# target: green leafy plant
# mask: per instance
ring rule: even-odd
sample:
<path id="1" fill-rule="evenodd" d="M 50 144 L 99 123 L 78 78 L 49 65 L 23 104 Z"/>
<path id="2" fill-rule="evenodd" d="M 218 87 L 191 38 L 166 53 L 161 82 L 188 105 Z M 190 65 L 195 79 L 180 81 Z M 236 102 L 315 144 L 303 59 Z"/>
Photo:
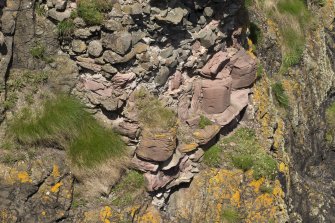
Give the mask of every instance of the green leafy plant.
<path id="1" fill-rule="evenodd" d="M 32 56 L 39 59 L 43 59 L 45 55 L 45 50 L 46 50 L 45 46 L 40 43 L 36 43 L 35 46 L 30 49 L 30 52 Z"/>
<path id="2" fill-rule="evenodd" d="M 271 194 L 273 191 L 273 187 L 272 187 L 268 185 L 262 185 L 260 188 L 260 192 L 262 193 L 266 193 Z"/>
<path id="3" fill-rule="evenodd" d="M 222 162 L 221 155 L 222 151 L 222 147 L 220 145 L 216 144 L 205 151 L 203 158 L 203 162 L 207 165 L 211 167 L 219 167 Z"/>
<path id="4" fill-rule="evenodd" d="M 204 129 L 206 126 L 214 124 L 205 116 L 204 115 L 200 115 L 200 119 L 199 124 L 198 123 L 199 128 Z"/>
<path id="5" fill-rule="evenodd" d="M 236 154 L 232 156 L 232 161 L 234 166 L 238 168 L 244 170 L 242 171 L 246 171 L 250 169 L 251 169 L 254 163 L 253 164 L 253 159 L 251 155 L 247 154 Z"/>

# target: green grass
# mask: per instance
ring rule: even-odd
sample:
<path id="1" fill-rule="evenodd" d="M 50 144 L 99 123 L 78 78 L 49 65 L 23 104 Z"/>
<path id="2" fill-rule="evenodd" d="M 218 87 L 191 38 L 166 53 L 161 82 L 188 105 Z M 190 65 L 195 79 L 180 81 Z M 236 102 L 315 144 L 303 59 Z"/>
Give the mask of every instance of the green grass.
<path id="1" fill-rule="evenodd" d="M 288 108 L 289 106 L 289 100 L 287 95 L 285 91 L 281 82 L 278 82 L 272 85 L 272 90 L 274 97 L 278 103 L 281 107 Z"/>
<path id="2" fill-rule="evenodd" d="M 217 144 L 213 146 L 212 147 L 205 151 L 203 158 L 203 162 L 207 165 L 211 167 L 219 167 L 222 162 L 221 153 L 222 155 L 222 147 Z"/>
<path id="3" fill-rule="evenodd" d="M 107 0 L 82 0 L 78 2 L 77 15 L 83 19 L 88 25 L 100 25 L 102 22 L 104 18 L 103 12 L 112 9 L 112 5 L 111 1 Z"/>
<path id="4" fill-rule="evenodd" d="M 232 161 L 234 166 L 245 171 L 250 170 L 253 165 L 253 158 L 248 154 L 237 154 L 232 156 Z"/>
<path id="5" fill-rule="evenodd" d="M 158 98 L 154 96 L 145 89 L 141 87 L 135 94 L 135 101 L 138 112 L 140 122 L 145 126 L 152 128 L 156 128 L 167 129 L 174 127 L 176 124 L 176 113 L 172 110 L 166 107 Z"/>
<path id="6" fill-rule="evenodd" d="M 224 223 L 239 223 L 241 222 L 241 218 L 239 213 L 236 209 L 232 208 L 227 208 L 223 210 L 221 214 L 221 219 L 222 219 Z"/>
<path id="7" fill-rule="evenodd" d="M 204 115 L 200 115 L 200 119 L 199 124 L 198 123 L 199 128 L 204 129 L 206 126 L 214 124 L 205 116 Z"/>
<path id="8" fill-rule="evenodd" d="M 73 34 L 75 27 L 74 23 L 72 19 L 67 19 L 58 23 L 57 28 L 59 37 L 62 38 L 70 37 Z"/>
<path id="9" fill-rule="evenodd" d="M 124 152 L 125 146 L 119 135 L 110 130 L 103 127 L 88 113 L 80 102 L 75 98 L 63 95 L 60 95 L 55 98 L 49 99 L 42 104 L 43 111 L 35 111 L 30 109 L 26 109 L 9 124 L 9 131 L 20 144 L 50 146 L 54 146 L 66 149 L 72 161 L 79 166 L 93 166 L 108 158 L 121 156 Z"/>
<path id="10" fill-rule="evenodd" d="M 131 204 L 133 200 L 136 196 L 136 194 L 138 191 L 143 189 L 145 182 L 144 178 L 142 174 L 136 171 L 132 170 L 130 170 L 121 180 L 112 190 L 112 192 L 115 196 L 115 198 L 112 203 L 118 207 L 122 207 Z"/>
<path id="11" fill-rule="evenodd" d="M 287 13 L 297 17 L 300 18 L 308 16 L 308 11 L 305 4 L 303 0 L 279 0 L 277 6 L 279 12 L 283 13 Z"/>
<path id="12" fill-rule="evenodd" d="M 39 59 L 43 59 L 45 55 L 45 50 L 46 50 L 45 46 L 40 43 L 36 43 L 35 46 L 30 49 L 30 52 L 32 56 Z"/>
<path id="13" fill-rule="evenodd" d="M 262 33 L 260 28 L 255 23 L 251 22 L 249 27 L 250 31 L 250 32 L 249 38 L 252 40 L 253 44 L 257 45 L 262 39 Z"/>
<path id="14" fill-rule="evenodd" d="M 39 2 L 38 2 L 36 3 L 35 4 L 35 13 L 39 16 L 44 16 L 46 15 L 46 11 L 44 7 L 43 8 Z"/>
<path id="15" fill-rule="evenodd" d="M 260 192 L 262 193 L 266 193 L 271 194 L 273 191 L 273 187 L 266 185 L 262 185 L 260 188 Z"/>
<path id="16" fill-rule="evenodd" d="M 205 152 L 204 156 L 204 160 L 205 164 L 213 167 L 217 167 L 223 162 L 231 163 L 232 166 L 236 168 L 241 169 L 244 171 L 253 170 L 253 175 L 256 180 L 262 177 L 270 179 L 274 179 L 277 173 L 277 163 L 271 156 L 267 154 L 258 140 L 255 133 L 253 129 L 247 128 L 238 128 L 235 133 L 225 138 L 220 142 Z"/>
<path id="17" fill-rule="evenodd" d="M 38 42 L 30 49 L 30 53 L 34 58 L 42 60 L 46 62 L 47 63 L 52 63 L 54 61 L 52 57 L 46 55 L 46 47 L 45 45 Z"/>

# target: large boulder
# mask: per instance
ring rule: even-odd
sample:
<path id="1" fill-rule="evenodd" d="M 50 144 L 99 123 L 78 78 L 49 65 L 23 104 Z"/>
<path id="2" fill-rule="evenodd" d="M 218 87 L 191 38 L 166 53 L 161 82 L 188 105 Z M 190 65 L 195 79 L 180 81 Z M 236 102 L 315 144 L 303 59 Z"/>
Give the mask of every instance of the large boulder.
<path id="1" fill-rule="evenodd" d="M 112 34 L 108 34 L 104 35 L 102 39 L 102 43 L 105 48 L 110 49 L 115 52 L 121 55 L 123 55 L 129 50 L 131 46 L 132 38 L 131 34 L 128 32 L 122 31 L 124 32 L 116 32 Z"/>
<path id="2" fill-rule="evenodd" d="M 235 90 L 236 89 L 247 87 L 249 86 L 255 81 L 256 77 L 257 68 L 255 59 L 254 59 L 249 55 L 247 53 L 244 49 L 241 49 L 231 60 L 232 67 L 231 76 L 233 80 L 232 81 L 232 86 Z"/>
<path id="3" fill-rule="evenodd" d="M 173 154 L 176 147 L 176 132 L 175 130 L 167 131 L 161 131 L 148 129 L 144 129 L 142 135 L 141 140 L 139 146 L 136 151 L 135 151 L 138 156 L 146 160 L 157 161 L 161 162 L 164 161 L 168 160 Z"/>
<path id="4" fill-rule="evenodd" d="M 231 78 L 227 78 L 223 80 L 203 80 L 202 83 L 202 91 L 203 95 L 202 102 L 202 110 L 209 114 L 215 114 L 220 113 L 227 109 L 229 107 L 230 103 L 231 82 Z"/>

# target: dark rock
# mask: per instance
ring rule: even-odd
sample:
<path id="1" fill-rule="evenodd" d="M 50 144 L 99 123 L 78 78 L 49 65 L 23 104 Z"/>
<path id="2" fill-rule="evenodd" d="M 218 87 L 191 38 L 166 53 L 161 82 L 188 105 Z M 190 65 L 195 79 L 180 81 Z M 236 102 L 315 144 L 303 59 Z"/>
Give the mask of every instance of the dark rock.
<path id="1" fill-rule="evenodd" d="M 170 71 L 168 67 L 162 66 L 159 70 L 159 71 L 155 79 L 155 84 L 156 82 L 157 86 L 161 86 L 165 84 L 169 77 L 170 73 Z"/>
<path id="2" fill-rule="evenodd" d="M 99 57 L 102 53 L 103 50 L 101 42 L 97 40 L 93 40 L 95 41 L 91 41 L 88 46 L 88 51 L 89 55 L 93 56 L 94 57 Z"/>
<path id="3" fill-rule="evenodd" d="M 128 51 L 131 46 L 132 37 L 130 33 L 126 32 L 122 31 L 124 32 L 118 32 L 111 34 L 106 34 L 102 39 L 102 43 L 105 48 L 110 49 L 117 53 L 121 55 L 123 55 Z"/>

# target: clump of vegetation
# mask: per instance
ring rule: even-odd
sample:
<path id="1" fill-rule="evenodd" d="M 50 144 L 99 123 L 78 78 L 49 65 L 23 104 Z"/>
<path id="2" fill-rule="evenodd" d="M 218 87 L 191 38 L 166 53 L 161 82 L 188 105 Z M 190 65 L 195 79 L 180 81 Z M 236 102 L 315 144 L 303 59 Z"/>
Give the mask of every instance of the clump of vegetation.
<path id="1" fill-rule="evenodd" d="M 282 48 L 282 64 L 281 68 L 280 73 L 283 73 L 287 71 L 288 67 L 298 64 L 302 57 L 303 52 L 305 43 L 305 37 L 304 33 L 308 30 L 311 23 L 311 17 L 306 5 L 305 1 L 301 0 L 279 0 L 274 2 L 270 2 L 261 0 L 254 0 L 257 2 L 256 6 L 266 13 L 269 19 L 277 24 L 281 36 Z M 250 31 L 254 28 L 251 23 Z M 258 29 L 254 29 L 256 34 Z"/>
<path id="2" fill-rule="evenodd" d="M 36 72 L 32 71 L 26 71 L 28 72 L 18 73 L 13 73 L 10 78 L 7 82 L 7 93 L 5 101 L 3 105 L 5 109 L 11 109 L 15 106 L 18 99 L 18 92 L 21 92 L 23 88 L 24 88 L 28 87 L 30 92 L 26 94 L 26 98 L 25 98 L 28 103 L 32 102 L 33 98 L 32 95 L 38 91 L 40 84 L 46 83 L 48 79 L 48 75 L 50 75 L 46 72 L 40 71 Z"/>
<path id="3" fill-rule="evenodd" d="M 205 116 L 204 115 L 200 115 L 200 119 L 199 124 L 198 123 L 199 128 L 204 129 L 206 126 L 214 124 Z"/>
<path id="4" fill-rule="evenodd" d="M 264 68 L 262 64 L 258 64 L 256 75 L 256 77 L 258 80 L 262 78 L 264 72 Z"/>
<path id="5" fill-rule="evenodd" d="M 104 17 L 103 12 L 111 9 L 113 5 L 111 1 L 109 0 L 80 0 L 78 4 L 77 12 L 78 16 L 82 18 L 88 25 L 100 25 L 102 22 Z"/>
<path id="6" fill-rule="evenodd" d="M 222 219 L 224 223 L 237 223 L 241 222 L 241 218 L 239 212 L 234 208 L 225 208 L 227 209 L 223 209 L 221 215 L 221 219 Z"/>
<path id="7" fill-rule="evenodd" d="M 64 148 L 66 149 L 72 161 L 79 166 L 93 166 L 108 158 L 121 156 L 124 152 L 125 146 L 119 135 L 110 130 L 105 128 L 99 124 L 97 120 L 93 118 L 91 114 L 87 112 L 81 103 L 73 97 L 62 95 L 46 100 L 43 105 L 41 111 L 34 111 L 27 108 L 11 122 L 9 126 L 9 133 L 21 144 L 50 146 Z"/>
<path id="8" fill-rule="evenodd" d="M 253 170 L 253 175 L 255 179 L 260 179 L 258 178 L 265 177 L 270 179 L 274 179 L 277 173 L 277 162 L 269 155 L 265 152 L 260 143 L 257 139 L 255 133 L 252 129 L 246 128 L 238 128 L 234 134 L 230 136 L 225 138 L 220 142 L 206 151 L 204 155 L 204 163 L 209 166 L 214 167 L 219 167 L 223 162 L 227 163 L 231 162 L 231 165 L 244 171 Z"/>
<path id="9" fill-rule="evenodd" d="M 72 19 L 67 19 L 58 23 L 57 28 L 59 37 L 61 38 L 65 38 L 69 37 L 73 34 L 75 27 L 74 23 Z"/>
<path id="10" fill-rule="evenodd" d="M 278 82 L 272 85 L 272 91 L 275 98 L 278 103 L 281 107 L 288 108 L 289 106 L 289 100 L 287 94 L 286 94 L 282 84 L 281 82 Z"/>
<path id="11" fill-rule="evenodd" d="M 135 101 L 138 112 L 140 122 L 145 126 L 152 128 L 157 128 L 168 129 L 176 125 L 176 113 L 172 110 L 166 107 L 158 98 L 154 96 L 144 88 L 140 88 L 135 94 Z"/>
<path id="12" fill-rule="evenodd" d="M 48 63 L 52 63 L 54 61 L 50 56 L 49 58 L 46 54 L 46 49 L 45 45 L 42 44 L 38 42 L 34 44 L 36 45 L 30 49 L 30 53 L 34 58 L 42 60 Z"/>
<path id="13" fill-rule="evenodd" d="M 262 193 L 266 193 L 271 194 L 273 191 L 273 187 L 272 187 L 268 185 L 262 185 L 260 188 L 260 192 Z"/>
<path id="14" fill-rule="evenodd" d="M 249 39 L 250 38 L 252 40 L 253 44 L 257 45 L 261 40 L 262 38 L 262 33 L 260 28 L 255 23 L 251 22 L 249 27 L 250 31 Z"/>
<path id="15" fill-rule="evenodd" d="M 232 161 L 234 166 L 245 171 L 250 170 L 254 163 L 252 157 L 248 154 L 238 154 L 233 156 L 232 157 Z"/>
<path id="16" fill-rule="evenodd" d="M 211 167 L 219 167 L 222 162 L 222 157 L 221 159 L 222 151 L 222 147 L 219 145 L 217 144 L 213 146 L 212 147 L 205 151 L 203 158 L 203 162 L 207 165 Z"/>
<path id="17" fill-rule="evenodd" d="M 46 11 L 44 7 L 38 2 L 36 2 L 35 7 L 35 11 L 38 16 L 44 16 L 46 15 Z"/>
<path id="18" fill-rule="evenodd" d="M 112 190 L 112 194 L 116 196 L 112 203 L 117 206 L 119 207 L 123 207 L 127 205 L 132 203 L 132 202 L 144 187 L 145 180 L 142 174 L 136 171 L 132 170 L 130 170 L 121 180 Z"/>

